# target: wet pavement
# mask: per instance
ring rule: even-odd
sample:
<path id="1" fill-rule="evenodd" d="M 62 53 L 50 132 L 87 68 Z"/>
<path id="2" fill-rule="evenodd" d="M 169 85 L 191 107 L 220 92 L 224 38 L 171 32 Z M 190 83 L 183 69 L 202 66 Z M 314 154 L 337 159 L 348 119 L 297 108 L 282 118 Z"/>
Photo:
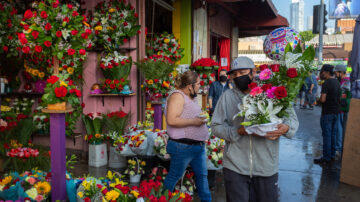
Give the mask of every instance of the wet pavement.
<path id="1" fill-rule="evenodd" d="M 301 109 L 296 109 L 300 123 L 299 130 L 293 138 L 289 139 L 282 137 L 280 141 L 279 176 L 279 200 L 282 202 L 308 202 L 312 201 L 323 202 L 360 202 L 360 188 L 339 182 L 341 163 L 341 159 L 331 165 L 322 167 L 313 163 L 313 159 L 322 156 L 322 141 L 321 130 L 319 122 L 320 118 L 320 107 L 315 107 L 314 110 Z M 82 176 L 87 174 L 98 177 L 106 175 L 107 167 L 97 168 L 88 167 L 85 163 L 77 165 L 73 173 L 76 176 Z M 221 202 L 226 201 L 224 184 L 221 171 L 216 174 L 216 185 L 211 191 L 214 202 Z M 196 196 L 194 201 L 200 201 Z"/>

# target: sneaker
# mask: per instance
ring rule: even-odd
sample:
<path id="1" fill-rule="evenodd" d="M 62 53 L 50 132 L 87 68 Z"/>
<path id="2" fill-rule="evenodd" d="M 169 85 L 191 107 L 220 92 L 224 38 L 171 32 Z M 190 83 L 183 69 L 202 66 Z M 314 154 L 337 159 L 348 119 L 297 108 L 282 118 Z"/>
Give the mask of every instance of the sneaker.
<path id="1" fill-rule="evenodd" d="M 323 158 L 315 159 L 314 158 L 314 163 L 317 164 L 322 164 L 323 165 L 328 164 L 331 162 L 327 160 L 322 157 Z"/>

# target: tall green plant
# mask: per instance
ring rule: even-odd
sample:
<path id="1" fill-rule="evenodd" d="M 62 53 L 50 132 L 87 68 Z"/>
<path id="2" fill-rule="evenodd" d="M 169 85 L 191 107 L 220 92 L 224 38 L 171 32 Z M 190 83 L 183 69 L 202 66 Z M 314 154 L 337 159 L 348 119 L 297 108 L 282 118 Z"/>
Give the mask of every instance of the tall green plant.
<path id="1" fill-rule="evenodd" d="M 174 64 L 169 61 L 161 56 L 149 56 L 151 57 L 145 59 L 141 62 L 136 63 L 136 64 L 139 69 L 144 75 L 145 78 L 149 80 L 150 79 L 164 79 L 168 78 L 170 74 L 174 71 Z"/>

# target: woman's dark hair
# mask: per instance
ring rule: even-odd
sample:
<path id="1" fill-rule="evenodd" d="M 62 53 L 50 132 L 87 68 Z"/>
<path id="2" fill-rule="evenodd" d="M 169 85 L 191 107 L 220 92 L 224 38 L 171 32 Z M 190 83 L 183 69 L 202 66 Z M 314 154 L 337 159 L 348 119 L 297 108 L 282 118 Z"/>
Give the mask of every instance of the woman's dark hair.
<path id="1" fill-rule="evenodd" d="M 321 72 L 329 72 L 332 77 L 334 74 L 334 66 L 329 64 L 324 64 L 321 69 Z"/>
<path id="2" fill-rule="evenodd" d="M 191 85 L 196 83 L 197 82 L 197 78 L 199 77 L 197 73 L 193 71 L 187 71 L 182 74 L 177 75 L 176 80 L 175 78 L 175 83 L 177 87 L 181 89 L 186 87 L 187 85 Z"/>

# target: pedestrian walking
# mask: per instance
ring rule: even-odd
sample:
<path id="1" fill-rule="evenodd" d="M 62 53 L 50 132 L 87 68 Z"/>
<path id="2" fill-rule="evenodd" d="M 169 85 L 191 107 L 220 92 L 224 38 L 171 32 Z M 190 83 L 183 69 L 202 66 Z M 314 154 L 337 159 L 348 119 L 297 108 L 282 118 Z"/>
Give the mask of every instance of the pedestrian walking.
<path id="1" fill-rule="evenodd" d="M 234 115 L 238 113 L 238 104 L 242 103 L 243 97 L 249 94 L 250 90 L 248 86 L 255 78 L 254 63 L 249 57 L 239 57 L 234 60 L 228 73 L 234 84 L 234 88 L 226 91 L 220 98 L 214 111 L 211 128 L 214 135 L 225 140 L 226 142 L 223 159 L 223 169 L 227 202 L 246 202 L 250 201 L 265 202 L 278 202 L 278 185 L 277 187 L 278 175 L 279 147 L 279 137 L 283 135 L 289 138 L 294 135 L 298 127 L 298 120 L 293 108 L 289 108 L 289 117 L 285 118 L 283 124 L 278 124 L 278 130 L 268 133 L 265 137 L 261 137 L 255 134 L 247 134 L 244 127 L 239 124 L 244 121 L 244 117 L 233 119 Z"/>
<path id="2" fill-rule="evenodd" d="M 318 159 L 314 159 L 314 163 L 321 164 L 327 164 L 334 160 L 335 156 L 336 139 L 338 130 L 338 122 L 339 120 L 338 115 L 340 108 L 340 84 L 338 80 L 334 76 L 334 66 L 326 64 L 322 66 L 320 74 L 320 78 L 325 81 L 323 85 L 319 102 L 322 103 L 322 110 L 321 114 L 320 123 L 322 129 L 323 143 L 323 156 Z"/>
<path id="3" fill-rule="evenodd" d="M 345 134 L 346 124 L 350 105 L 351 95 L 351 86 L 350 79 L 346 74 L 347 67 L 344 65 L 336 65 L 335 70 L 335 75 L 338 80 L 340 83 L 341 91 L 340 106 L 338 130 L 336 141 L 336 156 L 338 157 L 341 155 L 343 147 L 343 142 Z"/>
<path id="4" fill-rule="evenodd" d="M 211 114 L 213 113 L 216 106 L 217 102 L 222 94 L 224 92 L 227 90 L 232 88 L 231 84 L 232 83 L 228 82 L 227 70 L 226 69 L 222 69 L 219 73 L 219 81 L 217 81 L 213 82 L 210 86 L 208 97 L 209 106 Z"/>
<path id="5" fill-rule="evenodd" d="M 305 79 L 304 89 L 305 93 L 305 97 L 304 108 L 307 108 L 307 105 L 309 105 L 309 109 L 312 111 L 315 105 L 316 98 L 316 94 L 318 86 L 316 76 L 311 72 L 309 72 L 309 76 Z"/>
<path id="6" fill-rule="evenodd" d="M 196 187 L 201 201 L 206 202 L 211 201 L 211 195 L 209 188 L 207 177 L 207 168 L 205 150 L 205 145 L 204 141 L 208 139 L 209 136 L 205 118 L 200 118 L 199 116 L 202 111 L 197 102 L 196 96 L 200 87 L 200 79 L 197 73 L 192 71 L 188 71 L 178 76 L 176 82 L 177 90 L 173 91 L 168 98 L 165 108 L 165 112 L 167 124 L 167 132 L 170 138 L 167 145 L 167 153 L 171 155 L 170 165 L 170 169 L 163 184 L 168 190 L 173 191 L 176 184 L 183 175 L 189 163 L 194 172 Z"/>

